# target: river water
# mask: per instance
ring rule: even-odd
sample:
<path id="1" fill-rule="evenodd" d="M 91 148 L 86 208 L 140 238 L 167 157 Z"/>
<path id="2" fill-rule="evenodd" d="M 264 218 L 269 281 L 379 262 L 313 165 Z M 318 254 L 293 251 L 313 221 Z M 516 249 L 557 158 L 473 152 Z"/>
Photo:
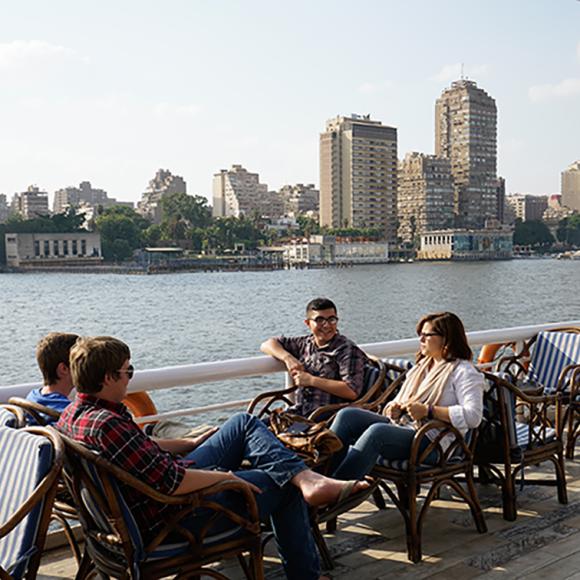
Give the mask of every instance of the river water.
<path id="1" fill-rule="evenodd" d="M 576 319 L 580 318 L 580 262 L 543 259 L 494 262 L 389 264 L 336 269 L 219 273 L 186 273 L 151 276 L 46 273 L 0 274 L 0 385 L 40 380 L 34 357 L 35 343 L 49 331 L 67 331 L 85 335 L 109 334 L 119 337 L 131 346 L 133 364 L 140 369 L 258 355 L 261 341 L 275 334 L 298 334 L 304 332 L 304 306 L 312 297 L 327 296 L 337 302 L 341 332 L 360 343 L 385 341 L 413 336 L 415 322 L 425 312 L 450 309 L 461 317 L 468 331 Z M 154 397 L 161 410 L 249 397 L 253 393 L 282 384 L 281 374 L 154 393 Z"/>

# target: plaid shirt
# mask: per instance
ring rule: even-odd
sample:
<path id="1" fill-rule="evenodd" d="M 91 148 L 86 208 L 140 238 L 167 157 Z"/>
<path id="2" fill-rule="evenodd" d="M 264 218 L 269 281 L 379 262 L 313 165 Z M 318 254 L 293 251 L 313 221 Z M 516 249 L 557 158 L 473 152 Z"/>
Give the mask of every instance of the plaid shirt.
<path id="1" fill-rule="evenodd" d="M 170 453 L 164 451 L 149 437 L 145 434 L 133 420 L 125 405 L 112 402 L 85 394 L 79 393 L 74 401 L 63 412 L 55 427 L 62 433 L 96 451 L 104 458 L 158 491 L 170 495 L 178 488 L 185 474 L 185 470 L 192 463 L 174 458 Z M 145 542 L 150 541 L 161 528 L 164 520 L 171 515 L 176 508 L 157 502 L 138 492 L 134 488 L 120 484 L 122 493 L 141 531 Z"/>
<path id="2" fill-rule="evenodd" d="M 278 341 L 283 348 L 302 363 L 306 372 L 318 377 L 345 382 L 358 396 L 363 389 L 364 373 L 364 366 L 367 358 L 363 351 L 353 342 L 344 336 L 337 334 L 328 344 L 321 347 L 317 346 L 313 335 L 294 337 L 277 337 Z M 296 403 L 290 411 L 306 416 L 318 408 L 325 405 L 344 402 L 346 400 L 314 387 L 300 388 L 296 393 Z"/>

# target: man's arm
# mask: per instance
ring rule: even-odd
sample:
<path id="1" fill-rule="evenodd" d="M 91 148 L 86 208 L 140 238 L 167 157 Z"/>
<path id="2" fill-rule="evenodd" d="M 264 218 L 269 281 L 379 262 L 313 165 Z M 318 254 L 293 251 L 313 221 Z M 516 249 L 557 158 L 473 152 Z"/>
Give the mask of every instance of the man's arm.
<path id="1" fill-rule="evenodd" d="M 345 381 L 330 379 L 314 376 L 303 370 L 298 370 L 290 372 L 295 385 L 302 387 L 313 387 L 329 393 L 338 397 L 348 400 L 353 400 L 357 398 L 357 394 L 351 389 Z"/>
<path id="2" fill-rule="evenodd" d="M 262 352 L 279 360 L 285 364 L 289 372 L 296 370 L 303 370 L 303 365 L 298 359 L 285 349 L 276 338 L 270 338 L 262 343 L 260 348 Z"/>

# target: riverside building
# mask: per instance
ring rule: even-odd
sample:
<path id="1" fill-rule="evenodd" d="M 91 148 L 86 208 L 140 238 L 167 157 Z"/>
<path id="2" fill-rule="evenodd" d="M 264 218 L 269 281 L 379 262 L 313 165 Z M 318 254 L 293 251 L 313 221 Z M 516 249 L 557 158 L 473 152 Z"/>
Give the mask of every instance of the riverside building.
<path id="1" fill-rule="evenodd" d="M 318 213 L 320 200 L 320 192 L 316 189 L 314 184 L 297 184 L 295 185 L 286 185 L 281 188 L 279 193 L 284 205 L 284 215 L 289 216 L 296 216 L 310 212 L 314 212 Z"/>
<path id="2" fill-rule="evenodd" d="M 95 232 L 82 232 L 78 233 L 11 233 L 5 234 L 7 265 L 10 267 L 32 269 L 39 268 L 65 266 L 85 266 L 98 264 L 102 262 L 101 243 L 100 233 Z"/>
<path id="3" fill-rule="evenodd" d="M 561 175 L 561 183 L 562 205 L 576 211 L 580 211 L 580 159 L 568 167 Z"/>
<path id="4" fill-rule="evenodd" d="M 399 221 L 398 235 L 404 243 L 413 243 L 417 236 L 431 230 L 450 228 L 454 226 L 454 192 L 450 160 L 446 158 L 414 152 L 407 154 L 399 164 L 397 205 Z"/>
<path id="5" fill-rule="evenodd" d="M 137 210 L 140 214 L 158 224 L 162 219 L 161 199 L 166 195 L 174 193 L 187 193 L 186 181 L 180 176 L 174 175 L 168 170 L 159 169 L 143 194 L 141 200 L 137 205 Z"/>
<path id="6" fill-rule="evenodd" d="M 25 192 L 15 194 L 12 200 L 12 212 L 20 214 L 24 220 L 32 219 L 41 216 L 49 215 L 48 193 L 42 191 L 36 186 L 31 185 Z"/>
<path id="7" fill-rule="evenodd" d="M 4 223 L 8 219 L 9 213 L 9 207 L 7 202 L 7 198 L 5 194 L 0 194 L 0 223 Z"/>
<path id="8" fill-rule="evenodd" d="M 388 241 L 395 241 L 397 234 L 397 128 L 385 126 L 379 121 L 371 120 L 369 115 L 353 115 L 349 117 L 338 116 L 326 122 L 326 131 L 320 135 L 320 225 L 335 228 L 351 227 L 356 228 L 373 228 L 381 230 Z"/>
<path id="9" fill-rule="evenodd" d="M 57 214 L 64 212 L 67 208 L 71 207 L 88 209 L 89 208 L 95 208 L 99 206 L 106 207 L 117 205 L 123 205 L 133 208 L 133 202 L 119 202 L 113 198 L 109 198 L 107 192 L 101 189 L 93 188 L 90 182 L 84 181 L 79 184 L 79 187 L 67 187 L 57 190 L 54 195 L 53 206 L 53 213 Z"/>
<path id="10" fill-rule="evenodd" d="M 548 195 L 514 194 L 505 196 L 505 201 L 508 211 L 509 223 L 513 223 L 517 219 L 524 221 L 542 221 L 544 213 L 548 207 Z"/>
<path id="11" fill-rule="evenodd" d="M 275 218 L 281 217 L 284 212 L 284 205 L 281 197 L 277 192 L 269 191 L 266 184 L 260 183 L 259 174 L 247 171 L 242 165 L 235 164 L 228 170 L 222 169 L 213 176 L 213 207 L 212 211 L 214 217 L 239 217 L 243 215 L 250 215 L 255 212 L 264 217 Z"/>
<path id="12" fill-rule="evenodd" d="M 457 216 L 457 226 L 465 228 L 483 228 L 486 219 L 498 219 L 497 148 L 497 111 L 494 99 L 472 81 L 463 79 L 452 83 L 451 87 L 445 90 L 436 102 L 435 118 L 435 154 L 450 159 L 455 191 L 455 212 Z"/>

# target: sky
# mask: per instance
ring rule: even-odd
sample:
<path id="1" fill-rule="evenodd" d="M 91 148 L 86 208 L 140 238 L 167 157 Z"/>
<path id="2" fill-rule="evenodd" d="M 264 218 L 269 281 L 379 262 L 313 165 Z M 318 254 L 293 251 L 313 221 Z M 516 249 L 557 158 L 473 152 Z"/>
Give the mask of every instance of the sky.
<path id="1" fill-rule="evenodd" d="M 580 0 L 571 0 L 301 0 L 157 0 L 18 0 L 0 0 L 0 192 L 11 196 L 33 184 L 49 192 L 87 180 L 120 200 L 138 201 L 159 167 L 184 177 L 189 193 L 211 197 L 212 174 L 233 164 L 243 164 L 273 190 L 292 183 L 319 183 L 319 137 L 327 120 L 337 115 L 364 114 L 398 129 L 398 157 L 412 151 L 434 153 L 434 100 L 462 73 L 495 98 L 498 109 L 498 173 L 506 178 L 507 192 L 546 194 L 560 191 L 560 172 L 580 157 Z"/>

